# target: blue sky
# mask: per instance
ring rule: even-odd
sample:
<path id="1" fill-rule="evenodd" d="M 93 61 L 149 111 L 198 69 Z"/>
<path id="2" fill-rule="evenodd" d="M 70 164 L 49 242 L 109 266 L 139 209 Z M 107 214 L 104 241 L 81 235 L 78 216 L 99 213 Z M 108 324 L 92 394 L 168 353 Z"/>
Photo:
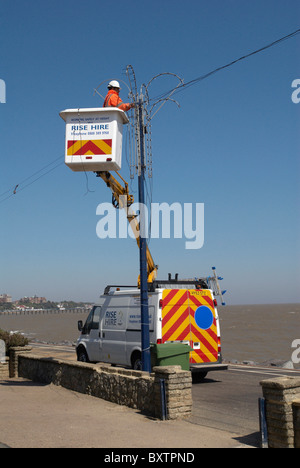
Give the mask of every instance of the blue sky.
<path id="1" fill-rule="evenodd" d="M 0 78 L 6 82 L 6 103 L 0 103 L 1 160 L 0 181 L 0 196 L 1 229 L 0 234 L 0 294 L 5 292 L 17 299 L 25 295 L 39 295 L 54 300 L 68 299 L 94 301 L 109 283 L 136 284 L 139 266 L 138 250 L 133 239 L 99 239 L 96 235 L 96 209 L 99 203 L 111 201 L 110 191 L 92 174 L 74 173 L 63 164 L 29 186 L 25 186 L 47 170 L 23 183 L 25 179 L 57 159 L 49 168 L 64 160 L 64 123 L 58 115 L 62 109 L 101 106 L 103 102 L 92 91 L 103 80 L 112 79 L 127 80 L 124 70 L 129 63 L 134 67 L 139 87 L 161 72 L 175 72 L 187 82 L 297 30 L 300 23 L 299 0 L 253 0 L 141 1 L 61 0 L 46 2 L 35 0 L 0 0 Z M 300 39 L 300 35 L 222 71 L 176 95 L 180 108 L 172 103 L 167 103 L 152 120 L 153 165 L 153 202 L 205 203 L 205 244 L 200 250 L 185 250 L 185 239 L 151 239 L 150 246 L 154 259 L 159 265 L 159 278 L 165 278 L 168 272 L 179 273 L 180 277 L 207 276 L 214 265 L 224 278 L 228 304 L 298 302 L 300 298 L 299 214 L 299 125 L 300 105 L 291 101 L 293 79 L 300 79 L 299 55 Z M 177 80 L 165 77 L 155 81 L 149 90 L 151 98 L 174 87 Z M 125 158 L 121 172 L 126 179 L 130 177 Z M 5 200 L 18 183 L 20 188 L 15 195 Z M 123 85 L 122 98 L 126 101 L 128 92 Z M 132 186 L 137 198 L 137 179 Z M 99 91 L 105 93 L 105 85 Z"/>

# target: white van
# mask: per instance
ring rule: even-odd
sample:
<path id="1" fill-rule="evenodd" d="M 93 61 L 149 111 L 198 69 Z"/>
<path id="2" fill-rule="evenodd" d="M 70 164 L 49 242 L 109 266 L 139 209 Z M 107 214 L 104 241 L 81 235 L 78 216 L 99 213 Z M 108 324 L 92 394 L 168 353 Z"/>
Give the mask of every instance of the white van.
<path id="1" fill-rule="evenodd" d="M 149 317 L 150 343 L 159 344 L 174 342 L 189 344 L 193 349 L 190 353 L 190 366 L 193 371 L 200 371 L 202 375 L 211 370 L 222 370 L 228 367 L 222 364 L 220 329 L 216 300 L 211 289 L 205 289 L 195 282 L 194 289 L 187 289 L 186 285 L 181 282 L 171 289 L 168 284 L 154 285 L 152 289 L 148 294 L 149 302 Z M 103 362 L 131 367 L 135 369 L 141 369 L 141 330 L 140 289 L 122 289 L 108 286 L 98 302 L 92 309 L 84 325 L 82 321 L 78 321 L 78 329 L 82 332 L 76 346 L 77 360 L 85 362 Z"/>

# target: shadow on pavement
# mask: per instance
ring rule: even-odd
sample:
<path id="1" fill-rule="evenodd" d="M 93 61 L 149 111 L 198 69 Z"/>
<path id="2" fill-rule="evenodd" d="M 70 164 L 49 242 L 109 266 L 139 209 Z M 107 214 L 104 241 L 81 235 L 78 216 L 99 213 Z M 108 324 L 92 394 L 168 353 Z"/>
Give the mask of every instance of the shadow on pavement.
<path id="1" fill-rule="evenodd" d="M 42 383 L 38 382 L 34 382 L 29 380 L 15 380 L 11 379 L 9 380 L 4 380 L 0 382 L 0 386 L 19 387 L 43 387 L 49 385 L 49 384 Z"/>
<path id="2" fill-rule="evenodd" d="M 234 440 L 236 440 L 240 443 L 247 446 L 256 448 L 260 448 L 261 444 L 260 438 L 260 434 L 259 432 L 255 432 L 248 435 L 240 437 L 234 437 Z"/>

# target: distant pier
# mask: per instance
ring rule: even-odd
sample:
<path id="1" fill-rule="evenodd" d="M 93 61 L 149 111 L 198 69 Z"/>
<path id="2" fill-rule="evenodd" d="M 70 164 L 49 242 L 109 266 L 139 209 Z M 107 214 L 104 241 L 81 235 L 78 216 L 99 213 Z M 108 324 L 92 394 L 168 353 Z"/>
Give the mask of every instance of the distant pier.
<path id="1" fill-rule="evenodd" d="M 53 309 L 28 309 L 16 310 L 14 309 L 10 310 L 0 311 L 0 317 L 6 315 L 33 315 L 54 314 L 81 314 L 89 311 L 89 308 L 75 308 L 61 309 L 57 309 L 51 308 Z"/>

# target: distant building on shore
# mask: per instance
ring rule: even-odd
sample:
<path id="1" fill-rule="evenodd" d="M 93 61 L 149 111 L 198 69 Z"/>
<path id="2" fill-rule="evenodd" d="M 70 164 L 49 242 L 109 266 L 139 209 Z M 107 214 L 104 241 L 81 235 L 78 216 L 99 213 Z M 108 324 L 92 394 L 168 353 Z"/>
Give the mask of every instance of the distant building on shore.
<path id="1" fill-rule="evenodd" d="M 34 297 L 25 297 L 21 298 L 18 302 L 17 300 L 16 303 L 25 303 L 38 304 L 42 304 L 47 302 L 47 299 L 44 297 L 32 296 Z"/>
<path id="2" fill-rule="evenodd" d="M 12 297 L 9 295 L 5 294 L 1 294 L 0 297 L 0 304 L 12 303 Z"/>

